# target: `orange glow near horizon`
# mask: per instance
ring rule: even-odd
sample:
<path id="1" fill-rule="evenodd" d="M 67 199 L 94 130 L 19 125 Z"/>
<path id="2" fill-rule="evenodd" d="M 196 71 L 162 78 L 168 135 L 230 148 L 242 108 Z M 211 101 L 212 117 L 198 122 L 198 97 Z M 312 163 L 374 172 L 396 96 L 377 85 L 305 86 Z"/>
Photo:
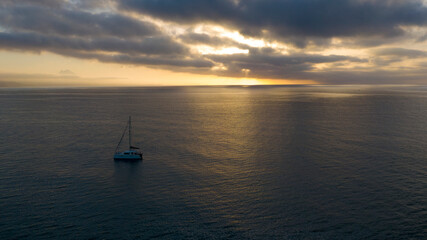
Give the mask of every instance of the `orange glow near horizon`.
<path id="1" fill-rule="evenodd" d="M 93 60 L 84 60 L 67 57 L 45 52 L 38 54 L 33 54 L 20 52 L 0 51 L 1 56 L 0 61 L 0 80 L 6 81 L 16 82 L 20 81 L 21 85 L 35 87 L 38 85 L 42 87 L 47 86 L 124 86 L 186 86 L 209 85 L 242 85 L 246 86 L 257 85 L 286 85 L 309 84 L 317 84 L 313 81 L 299 80 L 266 79 L 248 78 L 224 77 L 212 75 L 205 75 L 189 73 L 177 72 L 140 66 L 133 66 L 109 63 L 104 63 Z M 21 80 L 11 79 L 6 79 L 14 74 L 25 75 Z M 69 72 L 72 74 L 64 75 L 60 72 Z"/>

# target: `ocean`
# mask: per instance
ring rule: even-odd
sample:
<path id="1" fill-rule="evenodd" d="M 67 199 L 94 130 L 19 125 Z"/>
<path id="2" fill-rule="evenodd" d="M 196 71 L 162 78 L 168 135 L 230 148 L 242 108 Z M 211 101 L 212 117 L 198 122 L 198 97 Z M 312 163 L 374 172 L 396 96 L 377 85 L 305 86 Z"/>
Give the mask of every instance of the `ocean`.
<path id="1" fill-rule="evenodd" d="M 427 86 L 235 86 L 230 87 L 192 87 L 0 89 L 0 239 L 427 239 Z M 130 114 L 132 118 L 133 144 L 142 147 L 145 160 L 137 162 L 121 162 L 113 160 L 114 151 Z"/>

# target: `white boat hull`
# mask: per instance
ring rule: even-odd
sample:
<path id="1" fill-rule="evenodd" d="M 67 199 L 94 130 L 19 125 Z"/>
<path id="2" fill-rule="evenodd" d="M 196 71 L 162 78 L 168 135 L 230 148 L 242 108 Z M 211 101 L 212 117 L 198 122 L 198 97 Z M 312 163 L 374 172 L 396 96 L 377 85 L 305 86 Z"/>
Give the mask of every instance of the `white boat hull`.
<path id="1" fill-rule="evenodd" d="M 131 161 L 138 160 L 142 160 L 142 155 L 136 155 L 138 154 L 132 155 L 116 154 L 114 156 L 114 160 L 126 160 Z"/>

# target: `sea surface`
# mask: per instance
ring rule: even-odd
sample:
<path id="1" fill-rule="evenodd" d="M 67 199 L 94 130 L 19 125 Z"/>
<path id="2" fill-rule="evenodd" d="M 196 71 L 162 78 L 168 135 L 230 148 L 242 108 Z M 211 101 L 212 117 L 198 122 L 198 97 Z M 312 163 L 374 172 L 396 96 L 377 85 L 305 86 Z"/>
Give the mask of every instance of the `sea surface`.
<path id="1" fill-rule="evenodd" d="M 427 239 L 427 87 L 417 86 L 275 86 L 235 87 L 78 88 L 72 89 L 0 89 L 0 239 Z M 130 114 L 133 121 L 133 144 L 143 148 L 145 160 L 133 163 L 113 161 L 114 152 Z"/>

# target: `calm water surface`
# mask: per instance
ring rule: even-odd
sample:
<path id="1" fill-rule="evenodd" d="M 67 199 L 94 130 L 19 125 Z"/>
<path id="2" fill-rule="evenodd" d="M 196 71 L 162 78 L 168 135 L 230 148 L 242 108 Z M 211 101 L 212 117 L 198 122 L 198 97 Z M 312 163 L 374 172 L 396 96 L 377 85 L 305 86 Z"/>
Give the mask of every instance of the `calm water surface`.
<path id="1" fill-rule="evenodd" d="M 427 239 L 427 87 L 352 87 L 212 87 L 61 89 L 0 89 L 0 239 L 298 239 Z M 135 163 L 113 162 L 113 153 L 129 115 L 132 115 L 135 145 L 144 147 L 144 161 Z"/>

